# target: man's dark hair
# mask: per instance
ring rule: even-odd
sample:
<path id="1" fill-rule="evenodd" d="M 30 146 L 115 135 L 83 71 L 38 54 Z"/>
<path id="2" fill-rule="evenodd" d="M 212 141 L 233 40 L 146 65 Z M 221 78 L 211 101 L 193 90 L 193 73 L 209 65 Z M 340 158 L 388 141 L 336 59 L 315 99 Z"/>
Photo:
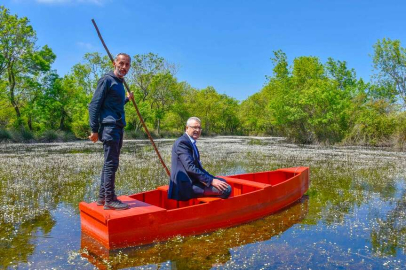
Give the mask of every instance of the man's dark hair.
<path id="1" fill-rule="evenodd" d="M 128 57 L 131 63 L 131 58 L 128 54 L 124 53 L 118 53 L 115 58 L 116 61 L 120 55 L 122 55 Z"/>

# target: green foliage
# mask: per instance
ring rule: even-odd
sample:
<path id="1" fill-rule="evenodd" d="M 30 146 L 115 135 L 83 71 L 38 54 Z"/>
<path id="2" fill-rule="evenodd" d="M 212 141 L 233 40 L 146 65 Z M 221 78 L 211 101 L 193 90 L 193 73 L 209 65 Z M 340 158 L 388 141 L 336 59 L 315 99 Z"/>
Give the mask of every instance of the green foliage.
<path id="1" fill-rule="evenodd" d="M 70 132 L 68 132 L 57 130 L 46 130 L 38 136 L 37 140 L 44 142 L 49 142 L 64 141 L 62 142 L 72 141 L 76 140 L 76 139 L 75 135 Z"/>
<path id="2" fill-rule="evenodd" d="M 191 115 L 201 118 L 204 134 L 272 135 L 285 136 L 291 141 L 301 143 L 321 143 L 325 144 L 344 143 L 371 145 L 395 145 L 400 148 L 405 148 L 405 120 L 404 109 L 406 93 L 406 49 L 401 46 L 400 41 L 383 38 L 374 45 L 373 63 L 376 73 L 370 83 L 356 78 L 355 70 L 348 68 L 346 62 L 329 58 L 324 64 L 315 56 L 303 56 L 295 58 L 290 67 L 286 53 L 280 50 L 275 51 L 272 58 L 273 68 L 271 75 L 266 76 L 266 84 L 261 90 L 241 102 L 224 94 L 220 94 L 211 86 L 201 89 L 194 88 L 186 82 L 179 82 L 176 76 L 177 67 L 155 53 L 137 54 L 132 59 L 132 66 L 126 80 L 134 94 L 139 111 L 151 133 L 157 137 L 176 136 L 184 131 L 186 121 Z M 56 57 L 47 44 L 40 49 L 36 44 L 36 34 L 28 19 L 9 14 L 8 9 L 0 5 L 0 140 L 29 141 L 36 138 L 43 141 L 68 140 L 72 136 L 85 139 L 89 136 L 88 106 L 100 78 L 113 68 L 108 56 L 95 52 L 85 54 L 82 61 L 73 66 L 69 73 L 62 78 L 50 67 Z M 125 108 L 127 125 L 126 130 L 128 138 L 142 138 L 146 136 L 135 108 L 129 103 Z"/>
<path id="3" fill-rule="evenodd" d="M 346 139 L 346 143 L 379 146 L 386 145 L 391 145 L 390 139 L 396 130 L 396 115 L 393 111 L 393 106 L 386 101 L 381 99 L 381 100 L 367 102 L 359 108 L 354 116 L 356 120 L 352 129 Z"/>
<path id="4" fill-rule="evenodd" d="M 271 119 L 272 115 L 269 110 L 267 105 L 270 99 L 264 90 L 249 97 L 241 103 L 240 108 L 238 112 L 238 117 L 240 121 L 242 130 L 250 135 L 255 135 L 261 133 L 273 134 L 273 127 L 271 123 Z"/>
<path id="5" fill-rule="evenodd" d="M 136 102 L 142 116 L 148 127 L 154 128 L 159 136 L 162 126 L 170 128 L 165 121 L 167 113 L 171 112 L 173 107 L 181 100 L 181 90 L 175 77 L 176 67 L 168 62 L 164 58 L 152 53 L 137 55 L 133 57 L 131 70 L 127 80 L 134 92 Z M 134 128 L 136 133 L 141 129 L 141 122 L 134 109 L 127 105 L 126 112 L 127 121 L 131 129 Z"/>
<path id="6" fill-rule="evenodd" d="M 12 139 L 12 137 L 9 131 L 5 129 L 0 128 L 0 142 L 3 141 L 11 141 Z"/>
<path id="7" fill-rule="evenodd" d="M 406 112 L 401 112 L 396 119 L 396 130 L 393 135 L 393 138 L 395 147 L 401 150 L 405 151 L 406 149 Z"/>
<path id="8" fill-rule="evenodd" d="M 12 141 L 17 142 L 32 142 L 35 140 L 35 136 L 33 132 L 27 129 L 23 128 L 21 129 L 16 129 L 10 130 Z"/>
<path id="9" fill-rule="evenodd" d="M 383 91 L 385 97 L 389 100 L 393 100 L 395 95 L 399 97 L 404 106 L 406 106 L 406 49 L 401 46 L 400 40 L 394 40 L 383 38 L 382 40 L 378 40 L 374 47 L 374 54 L 373 59 L 374 67 L 378 73 L 374 75 L 379 85 L 381 85 L 385 91 Z"/>
<path id="10" fill-rule="evenodd" d="M 72 131 L 77 138 L 85 139 L 88 137 L 90 133 L 90 129 L 88 119 L 88 113 L 85 113 L 83 117 L 80 119 L 78 119 L 72 123 Z"/>
<path id="11" fill-rule="evenodd" d="M 263 90 L 270 98 L 268 106 L 272 125 L 281 133 L 289 138 L 293 141 L 301 143 L 333 143 L 341 141 L 348 129 L 349 108 L 351 107 L 351 101 L 355 80 L 355 72 L 347 69 L 345 62 L 335 61 L 330 58 L 325 68 L 316 57 L 300 57 L 295 59 L 293 63 L 293 67 L 291 71 L 281 67 L 287 67 L 286 57 L 280 57 L 281 53 L 276 51 L 273 61 L 275 66 L 273 77 L 268 77 L 269 82 Z"/>
<path id="12" fill-rule="evenodd" d="M 203 132 L 206 134 L 220 133 L 221 134 L 227 134 L 235 133 L 239 125 L 239 120 L 237 116 L 238 101 L 226 95 L 219 95 L 213 87 L 210 86 L 201 90 L 194 89 L 190 90 L 186 99 L 188 111 L 190 116 L 198 116 L 202 121 Z M 185 120 L 182 127 L 184 127 L 186 120 Z"/>
<path id="13" fill-rule="evenodd" d="M 144 131 L 142 130 L 129 129 L 127 126 L 126 130 L 125 134 L 124 132 L 125 139 L 144 139 L 148 138 L 148 137 Z"/>
<path id="14" fill-rule="evenodd" d="M 24 112 L 30 112 L 30 110 L 22 111 L 27 105 L 31 105 L 33 100 L 35 100 L 39 92 L 39 80 L 42 74 L 50 70 L 50 67 L 56 57 L 50 48 L 45 45 L 41 49 L 37 49 L 36 42 L 36 34 L 32 27 L 29 25 L 29 21 L 26 17 L 20 18 L 16 15 L 9 14 L 9 10 L 0 5 L 0 49 L 2 57 L 0 59 L 0 76 L 1 84 L 6 85 L 6 89 L 5 93 L 10 104 L 14 108 L 16 120 L 15 126 L 23 127 L 23 120 L 28 121 L 27 126 L 32 130 L 31 122 L 32 115 L 23 115 Z"/>
<path id="15" fill-rule="evenodd" d="M 46 142 L 50 142 L 57 141 L 58 139 L 58 135 L 56 131 L 54 130 L 47 130 L 41 135 L 40 140 Z"/>

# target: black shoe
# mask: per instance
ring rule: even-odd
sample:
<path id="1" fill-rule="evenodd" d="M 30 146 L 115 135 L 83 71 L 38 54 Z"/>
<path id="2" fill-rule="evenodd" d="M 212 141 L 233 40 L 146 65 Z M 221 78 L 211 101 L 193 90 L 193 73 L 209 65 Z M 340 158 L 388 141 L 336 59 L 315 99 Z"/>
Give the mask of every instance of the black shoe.
<path id="1" fill-rule="evenodd" d="M 103 206 L 105 202 L 105 199 L 98 198 L 96 202 L 97 206 Z"/>
<path id="2" fill-rule="evenodd" d="M 103 198 L 98 198 L 96 202 L 97 206 L 103 206 L 105 204 L 105 200 L 104 198 L 102 199 Z M 117 200 L 117 196 L 116 195 L 113 197 L 113 201 Z"/>
<path id="3" fill-rule="evenodd" d="M 120 201 L 121 200 L 116 200 L 109 203 L 106 202 L 104 205 L 104 210 L 124 210 L 129 209 L 129 205 Z"/>

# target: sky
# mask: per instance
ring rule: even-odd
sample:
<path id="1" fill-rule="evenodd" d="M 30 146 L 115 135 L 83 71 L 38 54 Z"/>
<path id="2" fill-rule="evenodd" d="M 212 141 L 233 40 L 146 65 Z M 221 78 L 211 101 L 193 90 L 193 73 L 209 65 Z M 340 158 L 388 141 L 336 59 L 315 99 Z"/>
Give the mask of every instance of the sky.
<path id="1" fill-rule="evenodd" d="M 74 65 L 83 61 L 84 54 L 88 52 L 105 53 L 90 19 L 95 20 L 108 47 L 113 55 L 123 51 L 131 55 L 154 52 L 179 68 L 176 75 L 179 81 L 186 81 L 193 87 L 200 89 L 213 86 L 218 93 L 227 95 L 241 101 L 260 91 L 266 82 L 266 75 L 272 75 L 272 63 L 270 59 L 274 51 L 281 50 L 287 54 L 290 65 L 297 56 L 316 56 L 323 64 L 330 57 L 336 60 L 346 61 L 348 67 L 356 71 L 357 77 L 369 82 L 373 71 L 372 57 L 374 44 L 381 38 L 399 39 L 406 48 L 406 1 L 346 0 L 291 1 L 269 0 L 178 0 L 2 0 L 0 3 L 10 10 L 10 14 L 16 14 L 20 17 L 27 17 L 37 34 L 37 46 L 48 45 L 58 57 L 52 67 L 62 76 L 70 72 Z"/>

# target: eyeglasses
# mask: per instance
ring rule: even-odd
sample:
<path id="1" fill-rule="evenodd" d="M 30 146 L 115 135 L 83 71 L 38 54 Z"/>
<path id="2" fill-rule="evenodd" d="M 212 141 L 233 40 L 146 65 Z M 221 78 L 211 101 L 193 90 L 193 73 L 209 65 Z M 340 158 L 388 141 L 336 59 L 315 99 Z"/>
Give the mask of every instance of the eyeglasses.
<path id="1" fill-rule="evenodd" d="M 199 126 L 187 126 L 190 128 L 194 130 L 197 130 L 198 131 L 203 129 Z"/>

